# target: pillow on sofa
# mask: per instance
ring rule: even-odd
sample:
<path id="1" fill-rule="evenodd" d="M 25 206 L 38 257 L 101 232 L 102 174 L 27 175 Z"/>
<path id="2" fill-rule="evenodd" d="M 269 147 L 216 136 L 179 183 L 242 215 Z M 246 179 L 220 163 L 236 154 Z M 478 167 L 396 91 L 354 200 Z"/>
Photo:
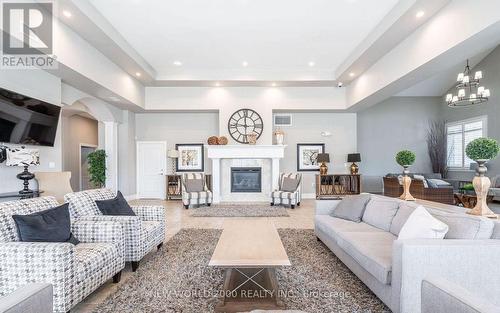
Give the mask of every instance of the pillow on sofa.
<path id="1" fill-rule="evenodd" d="M 364 222 L 378 228 L 386 231 L 390 231 L 390 227 L 393 219 L 397 212 L 399 207 L 399 201 L 395 199 L 374 197 L 371 197 L 371 200 L 367 203 L 365 211 L 362 218 L 363 222 Z"/>
<path id="2" fill-rule="evenodd" d="M 360 195 L 348 196 L 343 199 L 337 206 L 332 213 L 332 216 L 335 217 L 359 223 L 360 222 L 366 207 L 366 205 L 370 199 L 370 195 L 366 194 L 362 194 Z"/>
<path id="3" fill-rule="evenodd" d="M 443 239 L 448 231 L 448 225 L 442 222 L 435 218 L 422 206 L 418 206 L 411 214 L 406 222 L 401 229 L 398 236 L 398 240 L 411 239 Z"/>
<path id="4" fill-rule="evenodd" d="M 281 191 L 290 192 L 294 192 L 296 191 L 299 184 L 299 179 L 290 178 L 288 177 L 284 177 L 283 182 L 281 189 Z"/>
<path id="5" fill-rule="evenodd" d="M 427 179 L 429 186 L 429 187 L 434 188 L 438 188 L 447 187 L 451 186 L 451 184 L 447 182 L 440 179 Z"/>
<path id="6" fill-rule="evenodd" d="M 402 202 L 399 204 L 399 208 L 397 212 L 392 221 L 390 228 L 390 232 L 395 235 L 398 236 L 401 230 L 401 229 L 415 209 L 416 208 L 415 204 L 411 204 L 407 202 Z"/>
<path id="7" fill-rule="evenodd" d="M 78 239 L 75 238 L 71 232 L 71 226 L 69 210 L 69 204 L 67 203 L 60 206 L 28 215 L 12 215 L 17 227 L 20 241 L 25 242 L 68 242 L 75 245 L 79 243 Z"/>
<path id="8" fill-rule="evenodd" d="M 185 182 L 185 187 L 187 192 L 200 192 L 204 191 L 204 183 L 203 179 L 187 179 Z"/>
<path id="9" fill-rule="evenodd" d="M 414 176 L 413 176 L 415 180 L 420 180 L 422 181 L 425 188 L 428 188 L 428 183 L 425 177 L 422 175 L 415 174 Z"/>
<path id="10" fill-rule="evenodd" d="M 111 199 L 105 200 L 95 200 L 97 206 L 103 215 L 124 216 L 134 216 L 136 215 L 120 191 L 118 191 L 116 197 Z"/>

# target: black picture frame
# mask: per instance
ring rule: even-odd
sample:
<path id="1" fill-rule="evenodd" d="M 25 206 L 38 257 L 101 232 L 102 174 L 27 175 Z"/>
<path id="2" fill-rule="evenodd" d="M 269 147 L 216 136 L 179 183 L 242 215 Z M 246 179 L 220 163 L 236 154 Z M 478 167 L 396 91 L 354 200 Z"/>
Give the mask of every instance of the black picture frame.
<path id="1" fill-rule="evenodd" d="M 175 146 L 177 151 L 179 151 L 179 156 L 176 160 L 176 172 L 204 172 L 204 144 L 202 143 L 190 143 L 188 144 L 176 144 Z M 195 166 L 189 167 L 180 164 L 181 159 L 185 156 L 183 156 L 183 151 L 188 149 L 190 148 L 196 148 L 196 150 L 200 152 L 199 158 L 201 158 L 202 159 L 198 159 L 200 164 L 199 166 Z"/>
<path id="2" fill-rule="evenodd" d="M 325 153 L 325 144 L 323 143 L 297 143 L 297 160 L 296 158 L 297 164 L 297 171 L 304 172 L 312 172 L 319 171 L 319 164 L 315 165 L 314 168 L 308 168 L 303 166 L 303 163 L 301 157 L 301 149 L 304 147 L 319 147 L 321 151 L 319 152 L 321 153 Z"/>

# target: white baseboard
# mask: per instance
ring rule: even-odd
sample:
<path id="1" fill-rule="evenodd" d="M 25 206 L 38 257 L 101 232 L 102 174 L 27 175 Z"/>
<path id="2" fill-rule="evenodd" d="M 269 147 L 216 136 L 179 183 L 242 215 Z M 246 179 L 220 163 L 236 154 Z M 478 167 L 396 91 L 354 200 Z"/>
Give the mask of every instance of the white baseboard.
<path id="1" fill-rule="evenodd" d="M 314 199 L 316 198 L 316 194 L 314 193 L 304 193 L 301 195 L 303 199 Z"/>
<path id="2" fill-rule="evenodd" d="M 137 194 L 134 194 L 125 196 L 123 197 L 128 201 L 134 200 L 137 199 Z"/>

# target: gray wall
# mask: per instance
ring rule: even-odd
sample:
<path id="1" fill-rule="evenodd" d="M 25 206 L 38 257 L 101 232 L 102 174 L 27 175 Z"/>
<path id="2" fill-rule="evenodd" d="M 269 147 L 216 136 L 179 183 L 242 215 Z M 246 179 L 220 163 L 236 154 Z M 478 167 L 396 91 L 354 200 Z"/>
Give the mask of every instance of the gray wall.
<path id="1" fill-rule="evenodd" d="M 118 186 L 123 195 L 127 197 L 134 197 L 136 193 L 136 141 L 135 143 L 136 132 L 135 113 L 128 111 L 122 111 L 122 120 L 123 122 L 118 125 Z"/>
<path id="2" fill-rule="evenodd" d="M 500 142 L 500 124 L 499 122 L 500 114 L 500 46 L 494 50 L 471 71 L 482 70 L 484 77 L 480 84 L 490 89 L 491 96 L 488 102 L 477 106 L 462 108 L 449 108 L 444 102 L 441 98 L 441 116 L 449 122 L 463 120 L 484 115 L 488 115 L 488 125 L 487 136 L 495 139 Z M 448 175 L 450 178 L 454 178 L 468 180 L 473 178 L 474 173 L 470 171 L 450 171 Z M 488 162 L 488 176 L 500 175 L 500 158 Z M 456 94 L 456 89 L 454 88 L 448 92 Z"/>
<path id="3" fill-rule="evenodd" d="M 431 172 L 432 170 L 427 150 L 426 137 L 429 121 L 439 118 L 441 97 L 393 97 L 358 113 L 358 149 L 361 154 L 360 173 L 364 175 L 375 176 L 383 176 L 390 172 L 401 172 L 401 168 L 395 161 L 395 155 L 399 150 L 407 149 L 416 153 L 416 162 L 411 168 L 411 172 Z"/>
<path id="4" fill-rule="evenodd" d="M 97 121 L 77 115 L 74 115 L 62 118 L 62 130 L 64 135 L 62 136 L 63 158 L 63 170 L 72 172 L 71 181 L 71 186 L 74 191 L 80 191 L 80 145 L 83 144 L 93 145 L 97 146 L 98 142 L 98 132 Z"/>
<path id="5" fill-rule="evenodd" d="M 59 78 L 48 73 L 42 70 L 0 70 L 0 87 L 7 89 L 35 98 L 57 105 L 61 105 L 61 82 Z M 56 135 L 54 147 L 26 146 L 30 148 L 40 149 L 40 165 L 35 167 L 30 167 L 30 172 L 43 171 L 61 171 L 62 167 L 61 134 L 61 122 L 60 120 Z M 17 174 L 23 171 L 21 167 L 7 167 L 3 162 L 0 166 L 0 193 L 22 190 L 22 181 L 16 178 Z M 36 188 L 36 181 L 30 181 L 31 188 Z M 14 145 L 6 144 L 7 146 L 11 147 Z"/>
<path id="6" fill-rule="evenodd" d="M 279 128 L 285 132 L 285 143 L 287 147 L 285 150 L 285 157 L 280 166 L 280 170 L 286 172 L 297 172 L 297 143 L 325 143 L 325 152 L 329 153 L 331 162 L 328 166 L 329 168 L 329 173 L 347 173 L 348 169 L 345 167 L 347 154 L 352 153 L 357 151 L 356 135 L 356 113 L 299 113 L 292 113 L 293 126 Z M 319 172 L 302 172 L 303 176 L 303 182 L 302 186 L 304 194 L 315 194 L 315 175 Z M 320 136 L 322 131 L 327 131 L 333 134 L 329 137 Z"/>
<path id="7" fill-rule="evenodd" d="M 218 135 L 219 127 L 218 113 L 187 113 L 146 113 L 136 114 L 136 139 L 139 141 L 167 141 L 168 150 L 175 149 L 175 144 L 186 143 L 202 143 L 206 144 L 208 137 L 214 135 Z M 211 163 L 208 161 L 205 150 L 205 173 L 211 173 Z M 169 174 L 171 171 L 171 160 L 168 159 L 167 168 Z"/>

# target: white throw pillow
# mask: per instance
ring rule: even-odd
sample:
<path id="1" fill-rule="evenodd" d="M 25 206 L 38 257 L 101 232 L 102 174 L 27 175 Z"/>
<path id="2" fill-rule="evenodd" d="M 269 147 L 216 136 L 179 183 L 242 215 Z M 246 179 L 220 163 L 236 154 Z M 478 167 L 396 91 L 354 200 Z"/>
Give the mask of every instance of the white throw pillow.
<path id="1" fill-rule="evenodd" d="M 449 226 L 440 221 L 432 216 L 423 206 L 418 206 L 412 213 L 401 229 L 399 233 L 398 240 L 407 239 L 443 239 L 448 231 Z"/>

